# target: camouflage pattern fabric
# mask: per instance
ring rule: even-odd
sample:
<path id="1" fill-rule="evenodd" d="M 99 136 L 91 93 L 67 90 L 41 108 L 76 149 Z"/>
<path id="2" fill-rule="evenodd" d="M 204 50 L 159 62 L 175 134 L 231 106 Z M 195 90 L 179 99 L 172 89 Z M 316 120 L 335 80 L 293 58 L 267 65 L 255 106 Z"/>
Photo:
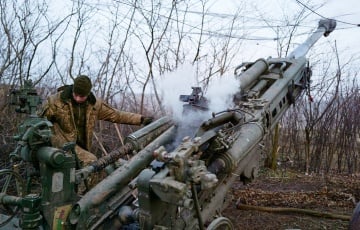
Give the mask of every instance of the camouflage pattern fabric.
<path id="1" fill-rule="evenodd" d="M 51 142 L 54 147 L 61 148 L 68 142 L 80 142 L 83 146 L 75 145 L 75 151 L 82 167 L 87 166 L 98 159 L 95 155 L 88 151 L 91 147 L 92 141 L 92 134 L 97 120 L 103 120 L 115 123 L 137 125 L 141 125 L 141 114 L 137 114 L 133 113 L 116 110 L 101 100 L 96 98 L 91 92 L 86 102 L 85 113 L 85 127 L 77 127 L 75 120 L 72 102 L 72 85 L 61 87 L 58 93 L 47 98 L 45 103 L 39 116 L 47 118 L 53 125 L 53 134 L 51 138 Z M 93 173 L 86 181 L 87 186 L 83 186 L 86 184 L 80 184 L 78 190 L 80 194 L 82 194 L 93 187 L 99 182 L 100 174 L 98 173 Z M 84 140 L 79 140 L 78 129 L 83 131 Z"/>
<path id="2" fill-rule="evenodd" d="M 48 97 L 39 115 L 42 117 L 46 117 L 49 121 L 53 123 L 53 132 L 54 134 L 51 139 L 51 142 L 54 147 L 62 148 L 65 143 L 77 141 L 77 128 L 74 119 L 74 113 L 71 102 L 72 98 L 72 85 L 60 87 L 60 91 L 56 94 Z M 97 120 L 103 120 L 117 123 L 135 125 L 141 125 L 141 114 L 137 114 L 118 110 L 111 107 L 107 104 L 90 93 L 88 97 L 86 109 L 86 117 L 85 140 L 82 142 L 86 144 L 83 148 L 77 147 L 77 153 L 80 160 L 86 165 L 97 159 L 94 155 L 87 151 L 91 148 L 92 142 L 92 134 Z"/>

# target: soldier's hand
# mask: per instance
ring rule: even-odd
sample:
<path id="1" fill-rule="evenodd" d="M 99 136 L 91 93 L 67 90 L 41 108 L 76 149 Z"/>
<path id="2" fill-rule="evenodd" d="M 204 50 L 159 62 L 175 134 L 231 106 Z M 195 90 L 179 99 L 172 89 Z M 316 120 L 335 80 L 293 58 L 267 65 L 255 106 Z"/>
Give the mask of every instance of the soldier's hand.
<path id="1" fill-rule="evenodd" d="M 145 126 L 149 124 L 153 121 L 153 117 L 148 117 L 142 116 L 141 119 L 141 124 Z"/>

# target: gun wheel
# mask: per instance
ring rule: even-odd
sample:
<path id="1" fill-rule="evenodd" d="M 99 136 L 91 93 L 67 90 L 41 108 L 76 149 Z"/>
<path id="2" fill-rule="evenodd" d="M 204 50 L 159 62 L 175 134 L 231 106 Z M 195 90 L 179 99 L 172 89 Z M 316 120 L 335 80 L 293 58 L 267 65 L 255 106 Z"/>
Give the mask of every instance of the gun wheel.
<path id="1" fill-rule="evenodd" d="M 227 218 L 225 217 L 218 217 L 211 222 L 207 228 L 207 230 L 234 230 L 232 222 Z"/>
<path id="2" fill-rule="evenodd" d="M 0 184 L 2 184 L 1 190 L 1 194 L 22 197 L 25 195 L 25 184 L 23 179 L 20 174 L 12 170 L 6 169 L 2 169 L 4 170 L 0 170 Z M 0 200 L 0 214 L 2 214 L 0 220 L 0 228 L 4 226 L 17 214 L 19 210 L 18 206 L 9 205 L 7 204 L 3 204 L 3 200 Z"/>

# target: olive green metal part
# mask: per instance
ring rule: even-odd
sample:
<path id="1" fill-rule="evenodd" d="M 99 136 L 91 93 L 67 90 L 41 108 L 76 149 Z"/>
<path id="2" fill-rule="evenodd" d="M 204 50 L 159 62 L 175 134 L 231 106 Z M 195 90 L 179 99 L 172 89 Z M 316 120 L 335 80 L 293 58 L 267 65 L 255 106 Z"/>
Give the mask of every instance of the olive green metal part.
<path id="1" fill-rule="evenodd" d="M 132 179 L 136 178 L 141 171 L 149 165 L 154 158 L 153 155 L 153 151 L 159 146 L 169 142 L 173 139 L 176 130 L 174 125 L 167 130 L 155 139 L 126 163 L 117 169 L 103 181 L 98 184 L 81 198 L 74 207 L 70 215 L 70 220 L 71 224 L 76 225 L 76 229 L 82 229 L 86 227 L 89 216 L 94 216 L 100 210 L 105 213 L 111 208 L 117 208 L 119 207 L 109 206 L 107 202 L 120 193 L 121 194 L 124 189 L 127 190 L 126 186 L 130 183 Z M 101 221 L 100 215 L 96 219 Z M 80 212 L 80 216 L 76 214 Z"/>
<path id="2" fill-rule="evenodd" d="M 20 222 L 20 227 L 23 229 L 30 230 L 37 229 L 41 226 L 42 218 L 43 218 L 40 212 L 41 208 L 41 197 L 37 194 L 27 194 L 21 201 L 22 212 Z"/>

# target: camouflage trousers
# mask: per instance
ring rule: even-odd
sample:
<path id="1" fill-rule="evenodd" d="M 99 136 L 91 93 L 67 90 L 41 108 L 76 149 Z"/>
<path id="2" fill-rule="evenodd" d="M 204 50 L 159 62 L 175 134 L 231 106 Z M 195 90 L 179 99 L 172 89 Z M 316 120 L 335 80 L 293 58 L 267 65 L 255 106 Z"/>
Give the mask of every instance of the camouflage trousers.
<path id="1" fill-rule="evenodd" d="M 79 160 L 80 160 L 81 166 L 84 167 L 89 165 L 93 162 L 97 160 L 97 157 L 95 155 L 88 151 L 84 149 L 77 145 L 75 147 L 75 151 Z"/>
<path id="2" fill-rule="evenodd" d="M 97 160 L 97 157 L 93 154 L 77 145 L 75 147 L 75 151 L 77 155 L 81 167 L 85 167 L 89 165 L 93 162 Z M 93 173 L 83 182 L 85 183 L 81 183 L 78 188 L 79 193 L 83 193 L 82 194 L 86 192 L 86 190 L 89 190 L 97 184 L 100 180 L 100 174 L 98 173 Z"/>

